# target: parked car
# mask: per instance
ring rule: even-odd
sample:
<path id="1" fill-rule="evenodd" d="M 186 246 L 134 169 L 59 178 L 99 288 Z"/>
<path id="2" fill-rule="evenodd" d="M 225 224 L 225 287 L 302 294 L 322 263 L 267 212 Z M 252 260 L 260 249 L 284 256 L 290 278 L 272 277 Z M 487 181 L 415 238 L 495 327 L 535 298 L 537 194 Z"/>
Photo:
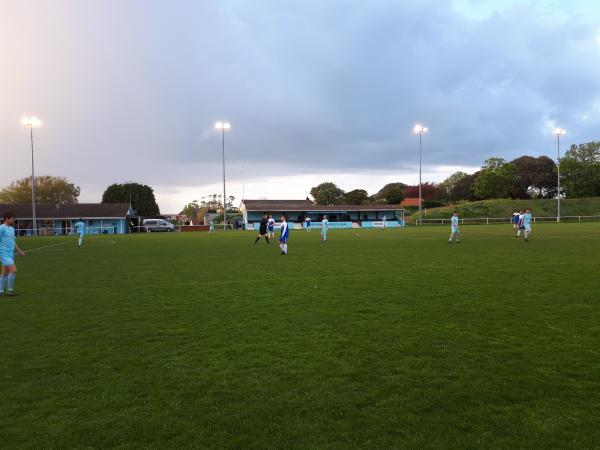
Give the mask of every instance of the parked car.
<path id="1" fill-rule="evenodd" d="M 175 231 L 175 226 L 171 223 L 165 220 L 161 219 L 143 219 L 143 226 L 146 232 L 158 232 L 162 231 L 169 232 Z"/>

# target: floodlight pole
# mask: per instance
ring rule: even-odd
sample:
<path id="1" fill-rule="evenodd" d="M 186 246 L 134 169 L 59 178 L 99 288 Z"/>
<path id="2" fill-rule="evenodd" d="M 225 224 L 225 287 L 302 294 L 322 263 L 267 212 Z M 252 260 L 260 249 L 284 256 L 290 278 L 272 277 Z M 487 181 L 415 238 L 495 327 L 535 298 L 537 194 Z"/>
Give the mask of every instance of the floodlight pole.
<path id="1" fill-rule="evenodd" d="M 33 130 L 33 124 L 29 124 L 30 131 L 31 153 L 31 160 L 32 182 L 32 219 L 33 223 L 32 232 L 33 236 L 37 235 L 36 214 L 36 184 L 34 164 L 34 153 Z"/>
<path id="2" fill-rule="evenodd" d="M 556 133 L 557 139 L 557 222 L 560 222 L 560 218 L 561 214 L 560 209 L 560 198 L 561 194 L 560 177 L 560 133 Z"/>
<path id="3" fill-rule="evenodd" d="M 227 204 L 226 195 L 226 181 L 225 158 L 225 127 L 221 127 L 222 135 L 222 147 L 223 169 L 223 217 L 224 217 L 223 221 L 224 231 L 226 230 L 226 202 Z"/>
<path id="4" fill-rule="evenodd" d="M 422 136 L 423 132 L 421 130 L 419 133 L 419 226 L 421 226 L 422 216 Z"/>

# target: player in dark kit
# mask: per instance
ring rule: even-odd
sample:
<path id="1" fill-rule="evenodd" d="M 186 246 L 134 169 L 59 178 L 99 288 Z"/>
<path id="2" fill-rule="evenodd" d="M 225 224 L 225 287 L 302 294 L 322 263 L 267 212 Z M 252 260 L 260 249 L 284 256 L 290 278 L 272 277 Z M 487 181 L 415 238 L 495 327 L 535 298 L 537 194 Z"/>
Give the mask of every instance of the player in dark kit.
<path id="1" fill-rule="evenodd" d="M 268 221 L 266 214 L 261 219 L 259 227 L 259 235 L 256 237 L 255 244 L 259 241 L 261 237 L 264 237 L 268 245 L 269 243 L 269 239 L 267 235 L 267 231 Z"/>

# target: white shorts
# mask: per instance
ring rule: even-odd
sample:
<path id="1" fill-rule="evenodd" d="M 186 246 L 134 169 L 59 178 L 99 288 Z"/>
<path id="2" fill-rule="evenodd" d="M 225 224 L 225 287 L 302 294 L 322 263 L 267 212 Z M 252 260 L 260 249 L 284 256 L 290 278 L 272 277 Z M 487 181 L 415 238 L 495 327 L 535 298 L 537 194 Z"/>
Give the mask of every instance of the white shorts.
<path id="1" fill-rule="evenodd" d="M 530 232 L 531 232 L 531 225 L 525 225 L 524 227 L 525 231 Z"/>
<path id="2" fill-rule="evenodd" d="M 459 233 L 459 228 L 457 227 L 451 227 L 451 232 L 454 233 Z"/>

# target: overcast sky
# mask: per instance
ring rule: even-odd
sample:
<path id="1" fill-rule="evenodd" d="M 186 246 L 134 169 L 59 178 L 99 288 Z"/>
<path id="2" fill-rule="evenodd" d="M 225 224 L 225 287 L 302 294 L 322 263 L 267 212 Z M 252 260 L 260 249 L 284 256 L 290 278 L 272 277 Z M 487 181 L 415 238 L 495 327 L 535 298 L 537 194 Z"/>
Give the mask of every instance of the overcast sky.
<path id="1" fill-rule="evenodd" d="M 554 124 L 566 128 L 565 146 L 600 138 L 600 3 L 596 0 L 545 1 L 475 0 L 308 0 L 296 1 L 274 0 L 94 0 L 0 0 L 0 187 L 30 173 L 28 132 L 20 123 L 21 117 L 33 113 L 44 122 L 35 132 L 37 174 L 63 175 L 82 187 L 81 202 L 98 202 L 106 185 L 130 180 L 153 185 L 163 214 L 177 212 L 187 202 L 222 191 L 220 136 L 212 127 L 219 118 L 232 122 L 226 137 L 228 193 L 241 199 L 243 183 L 246 198 L 303 198 L 311 187 L 322 181 L 334 181 L 345 189 L 366 188 L 371 194 L 390 181 L 417 182 L 418 140 L 411 130 L 418 121 L 431 129 L 424 137 L 424 180 L 440 181 L 460 167 L 473 172 L 487 157 L 500 156 L 509 159 L 523 154 L 555 156 Z"/>

